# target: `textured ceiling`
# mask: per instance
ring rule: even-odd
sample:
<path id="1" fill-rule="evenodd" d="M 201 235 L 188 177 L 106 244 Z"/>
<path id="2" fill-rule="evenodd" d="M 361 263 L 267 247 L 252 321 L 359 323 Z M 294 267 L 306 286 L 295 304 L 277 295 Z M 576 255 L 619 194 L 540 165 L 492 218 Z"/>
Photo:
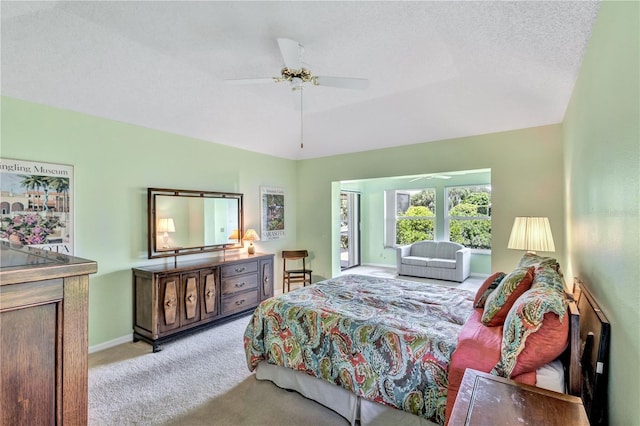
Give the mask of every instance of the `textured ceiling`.
<path id="1" fill-rule="evenodd" d="M 599 2 L 530 1 L 500 2 L 244 2 L 128 1 L 20 2 L 2 1 L 2 95 L 13 97 L 286 158 L 303 159 L 551 124 L 562 121 L 599 7 Z M 300 149 L 300 111 L 295 108 L 288 84 L 230 85 L 225 79 L 278 76 L 283 64 L 276 38 L 293 38 L 305 46 L 304 60 L 315 75 L 369 78 L 369 89 L 362 91 L 309 85 L 304 91 L 304 148 Z"/>

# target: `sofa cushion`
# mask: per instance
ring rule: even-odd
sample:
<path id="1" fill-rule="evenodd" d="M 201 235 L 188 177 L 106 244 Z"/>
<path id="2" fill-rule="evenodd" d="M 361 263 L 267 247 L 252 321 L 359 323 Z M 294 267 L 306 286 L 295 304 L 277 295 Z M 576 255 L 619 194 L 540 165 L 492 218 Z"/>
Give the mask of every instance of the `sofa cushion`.
<path id="1" fill-rule="evenodd" d="M 404 256 L 406 257 L 402 257 L 402 264 L 404 264 L 414 266 L 421 266 L 426 267 L 429 259 L 424 257 L 410 256 Z"/>
<path id="2" fill-rule="evenodd" d="M 502 280 L 506 275 L 504 272 L 496 272 L 485 279 L 483 283 L 477 291 L 474 301 L 474 308 L 483 308 L 485 304 L 487 298 L 492 291 L 499 285 Z"/>
<path id="3" fill-rule="evenodd" d="M 437 243 L 434 241 L 422 241 L 411 244 L 411 249 L 410 256 L 429 258 L 436 257 L 436 249 Z"/>
<path id="4" fill-rule="evenodd" d="M 518 267 L 505 276 L 496 289 L 487 297 L 481 322 L 487 326 L 495 326 L 503 324 L 504 320 L 513 304 L 518 298 L 521 295 L 530 288 L 533 280 L 534 267 Z"/>
<path id="5" fill-rule="evenodd" d="M 428 259 L 427 264 L 428 267 L 441 268 L 452 269 L 456 269 L 456 260 L 452 259 Z"/>
<path id="6" fill-rule="evenodd" d="M 562 354 L 568 345 L 569 333 L 569 322 L 565 317 L 567 308 L 564 293 L 551 287 L 541 286 L 527 291 L 515 302 L 504 323 L 500 360 L 493 369 L 491 373 L 505 377 L 509 377 L 532 371 L 552 361 Z"/>
<path id="7" fill-rule="evenodd" d="M 465 247 L 462 245 L 454 242 L 442 241 L 437 243 L 435 256 L 431 256 L 440 259 L 455 259 L 457 251 L 462 249 Z"/>

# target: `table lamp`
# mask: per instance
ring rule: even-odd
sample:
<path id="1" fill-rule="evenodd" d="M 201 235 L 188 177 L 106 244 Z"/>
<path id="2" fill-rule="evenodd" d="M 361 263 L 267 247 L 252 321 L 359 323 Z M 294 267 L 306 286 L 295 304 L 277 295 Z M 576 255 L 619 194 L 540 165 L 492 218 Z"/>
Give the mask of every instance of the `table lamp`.
<path id="1" fill-rule="evenodd" d="M 168 233 L 171 232 L 171 233 L 175 232 L 175 227 L 174 222 L 172 218 L 158 218 L 157 234 L 162 234 L 163 240 L 163 244 L 162 248 L 168 248 Z"/>
<path id="2" fill-rule="evenodd" d="M 260 240 L 260 239 L 257 233 L 254 229 L 248 229 L 245 233 L 242 239 L 246 241 L 249 241 L 248 252 L 249 255 L 253 255 L 255 252 L 255 248 L 253 244 L 253 241 Z"/>
<path id="3" fill-rule="evenodd" d="M 535 254 L 536 251 L 549 252 L 554 252 L 555 248 L 548 217 L 515 217 L 508 244 L 508 249 L 524 250 Z"/>

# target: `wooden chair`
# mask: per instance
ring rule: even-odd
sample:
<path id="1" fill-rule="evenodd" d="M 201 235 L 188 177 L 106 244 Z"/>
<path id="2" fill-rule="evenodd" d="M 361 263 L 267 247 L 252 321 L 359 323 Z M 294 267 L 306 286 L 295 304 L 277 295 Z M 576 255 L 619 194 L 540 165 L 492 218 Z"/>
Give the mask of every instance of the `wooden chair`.
<path id="1" fill-rule="evenodd" d="M 283 294 L 285 291 L 285 284 L 288 292 L 290 289 L 290 283 L 301 283 L 305 286 L 312 283 L 312 270 L 306 268 L 306 259 L 308 256 L 308 250 L 297 250 L 293 251 L 282 251 L 283 267 Z M 287 261 L 294 262 L 298 268 L 287 268 Z M 299 268 L 301 262 L 302 268 Z"/>

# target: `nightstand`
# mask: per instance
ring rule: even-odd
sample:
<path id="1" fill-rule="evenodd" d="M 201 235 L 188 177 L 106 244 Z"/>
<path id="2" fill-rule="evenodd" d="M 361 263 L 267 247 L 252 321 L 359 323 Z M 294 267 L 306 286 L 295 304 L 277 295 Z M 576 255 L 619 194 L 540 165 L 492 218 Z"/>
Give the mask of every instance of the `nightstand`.
<path id="1" fill-rule="evenodd" d="M 505 425 L 509 424 L 528 425 L 583 425 L 588 426 L 589 422 L 581 398 L 515 382 L 511 380 L 470 369 L 466 369 L 449 421 L 449 426 L 470 425 Z"/>

